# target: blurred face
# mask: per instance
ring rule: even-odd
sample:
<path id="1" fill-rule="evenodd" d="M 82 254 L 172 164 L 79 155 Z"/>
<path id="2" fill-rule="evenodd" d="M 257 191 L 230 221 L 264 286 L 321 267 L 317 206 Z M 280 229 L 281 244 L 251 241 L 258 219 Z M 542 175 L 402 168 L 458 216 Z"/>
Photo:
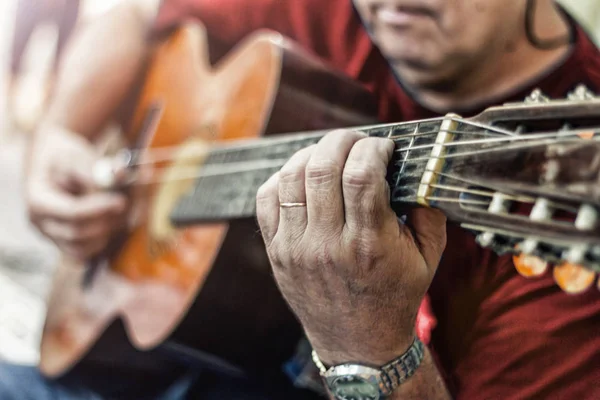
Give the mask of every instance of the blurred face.
<path id="1" fill-rule="evenodd" d="M 525 5 L 525 0 L 353 0 L 362 19 L 371 32 L 374 41 L 400 75 L 411 70 L 412 80 L 417 80 L 419 84 L 434 85 L 435 81 L 451 79 L 458 74 L 463 74 L 477 69 L 478 63 L 500 53 L 511 51 L 515 40 L 523 31 L 523 12 Z"/>

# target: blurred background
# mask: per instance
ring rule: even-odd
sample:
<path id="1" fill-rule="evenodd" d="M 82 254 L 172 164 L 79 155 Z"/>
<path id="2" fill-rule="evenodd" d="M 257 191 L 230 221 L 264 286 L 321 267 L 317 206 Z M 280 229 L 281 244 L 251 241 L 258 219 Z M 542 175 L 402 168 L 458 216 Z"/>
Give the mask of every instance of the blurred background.
<path id="1" fill-rule="evenodd" d="M 58 31 L 50 22 L 40 24 L 33 32 L 23 54 L 20 80 L 16 82 L 10 80 L 10 64 L 18 0 L 1 0 L 0 5 L 0 359 L 27 364 L 37 363 L 38 357 L 38 342 L 45 312 L 45 302 L 57 257 L 54 247 L 33 230 L 28 223 L 22 198 L 22 173 L 23 157 L 27 132 L 31 130 L 40 113 L 47 87 L 51 82 L 53 59 L 59 36 Z M 600 0 L 561 0 L 562 5 L 586 26 L 598 44 L 600 44 Z M 122 0 L 81 0 L 76 18 L 76 25 L 85 24 L 101 15 Z M 44 8 L 55 2 L 60 8 L 72 0 L 41 0 L 34 2 Z M 9 118 L 8 106 L 13 110 L 13 118 Z M 11 94 L 10 102 L 8 98 L 9 89 Z"/>

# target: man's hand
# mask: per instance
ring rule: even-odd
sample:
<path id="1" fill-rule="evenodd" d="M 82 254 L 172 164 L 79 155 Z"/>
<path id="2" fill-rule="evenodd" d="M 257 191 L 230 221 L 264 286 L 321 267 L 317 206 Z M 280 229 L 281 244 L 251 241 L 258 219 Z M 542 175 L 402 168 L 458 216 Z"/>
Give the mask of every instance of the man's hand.
<path id="1" fill-rule="evenodd" d="M 37 134 L 29 156 L 28 173 L 26 187 L 26 197 L 31 221 L 65 253 L 81 261 L 99 252 L 105 248 L 112 233 L 124 223 L 124 214 L 126 207 L 126 199 L 122 194 L 98 191 L 93 178 L 93 168 L 98 156 L 92 144 L 83 136 L 57 128 L 47 128 Z"/>
<path id="2" fill-rule="evenodd" d="M 257 215 L 276 279 L 286 299 L 301 321 L 314 348 L 325 363 L 334 364 L 351 361 L 382 365 L 404 353 L 413 341 L 416 315 L 420 304 L 432 280 L 445 245 L 445 218 L 440 212 L 429 209 L 416 209 L 410 213 L 406 224 L 399 222 L 389 203 L 389 188 L 385 180 L 387 167 L 394 149 L 394 143 L 388 139 L 370 138 L 359 132 L 336 131 L 328 134 L 318 144 L 297 152 L 279 172 L 261 187 L 257 196 Z"/>

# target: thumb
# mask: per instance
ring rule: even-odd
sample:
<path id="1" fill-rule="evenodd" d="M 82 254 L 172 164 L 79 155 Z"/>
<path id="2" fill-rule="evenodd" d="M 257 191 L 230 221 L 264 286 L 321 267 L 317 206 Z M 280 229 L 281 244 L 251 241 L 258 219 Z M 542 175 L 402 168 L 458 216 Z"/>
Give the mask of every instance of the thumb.
<path id="1" fill-rule="evenodd" d="M 411 210 L 407 215 L 406 224 L 412 232 L 413 238 L 429 268 L 436 269 L 439 262 L 443 251 L 446 245 L 446 216 L 440 211 L 435 209 L 418 207 Z"/>
<path id="2" fill-rule="evenodd" d="M 89 193 L 95 189 L 95 184 L 93 171 L 95 165 L 99 158 L 92 144 L 81 138 L 74 138 L 73 142 L 69 143 L 68 149 L 64 149 L 64 158 L 62 162 L 55 163 L 53 166 L 53 179 L 58 186 L 72 193 L 78 194 Z"/>

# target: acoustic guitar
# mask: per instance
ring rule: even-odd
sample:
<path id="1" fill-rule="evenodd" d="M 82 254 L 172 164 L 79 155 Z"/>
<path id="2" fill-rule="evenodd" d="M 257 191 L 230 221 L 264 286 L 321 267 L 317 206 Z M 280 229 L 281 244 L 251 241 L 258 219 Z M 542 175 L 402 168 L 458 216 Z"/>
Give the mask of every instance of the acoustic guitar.
<path id="1" fill-rule="evenodd" d="M 393 138 L 397 147 L 388 171 L 392 206 L 401 217 L 408 207 L 420 206 L 440 208 L 451 220 L 477 235 L 478 243 L 501 254 L 512 253 L 522 274 L 537 275 L 552 263 L 558 284 L 570 293 L 591 287 L 600 268 L 600 225 L 597 218 L 600 205 L 600 100 L 581 86 L 566 99 L 550 100 L 536 90 L 525 102 L 493 107 L 469 120 L 453 114 L 434 119 L 388 124 L 376 124 L 376 104 L 365 89 L 313 58 L 277 33 L 261 31 L 247 38 L 215 65 L 211 65 L 206 33 L 201 25 L 183 25 L 157 46 L 137 101 L 126 147 L 116 157 L 125 167 L 132 206 L 127 230 L 116 236 L 108 250 L 84 267 L 65 257 L 56 274 L 41 344 L 40 370 L 48 376 L 60 376 L 82 361 L 111 324 L 120 320 L 133 347 L 142 352 L 160 347 L 181 352 L 233 373 L 280 367 L 292 354 L 303 331 L 275 285 L 255 220 L 255 196 L 258 188 L 297 150 L 316 142 L 331 128 L 354 126 L 372 136 Z M 99 168 L 98 181 L 109 188 L 113 184 Z"/>

